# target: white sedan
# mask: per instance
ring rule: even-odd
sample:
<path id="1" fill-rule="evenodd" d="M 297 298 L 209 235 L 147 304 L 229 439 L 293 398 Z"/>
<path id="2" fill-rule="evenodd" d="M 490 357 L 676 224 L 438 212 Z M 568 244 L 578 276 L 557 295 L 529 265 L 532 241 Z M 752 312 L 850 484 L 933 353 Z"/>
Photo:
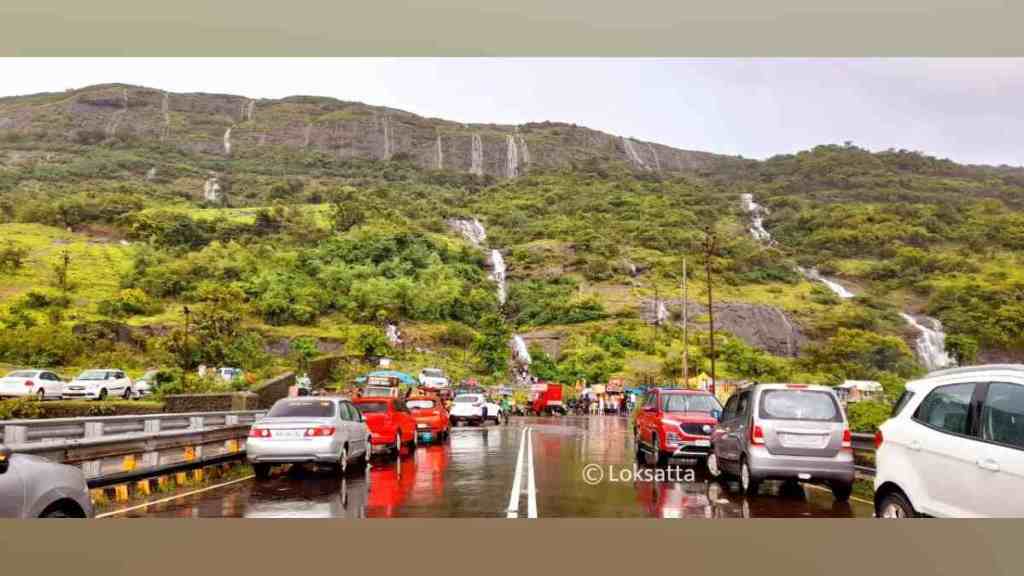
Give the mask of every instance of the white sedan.
<path id="1" fill-rule="evenodd" d="M 63 397 L 68 398 L 84 398 L 104 400 L 110 397 L 121 397 L 127 401 L 133 397 L 133 383 L 123 370 L 111 369 L 91 369 L 83 372 L 63 387 Z"/>
<path id="2" fill-rule="evenodd" d="M 41 400 L 48 399 L 58 399 L 62 397 L 64 384 L 58 375 L 54 372 L 42 370 L 20 370 L 8 374 L 0 380 L 0 397 L 29 397 L 33 396 Z"/>

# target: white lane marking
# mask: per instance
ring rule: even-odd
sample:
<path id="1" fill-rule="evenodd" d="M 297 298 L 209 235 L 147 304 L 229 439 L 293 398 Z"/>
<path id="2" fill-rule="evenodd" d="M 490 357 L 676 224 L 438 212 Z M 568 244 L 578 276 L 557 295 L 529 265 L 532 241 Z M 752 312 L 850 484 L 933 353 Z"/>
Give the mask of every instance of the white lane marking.
<path id="1" fill-rule="evenodd" d="M 252 479 L 256 475 L 250 475 L 227 482 L 210 486 L 176 495 L 126 508 L 115 510 L 94 516 L 98 519 L 122 514 L 155 505 L 172 501 L 211 490 L 227 486 Z"/>
<path id="2" fill-rule="evenodd" d="M 528 429 L 529 435 L 527 439 L 528 469 L 528 518 L 538 518 L 537 510 L 536 493 L 533 454 L 532 429 Z"/>
<path id="3" fill-rule="evenodd" d="M 527 436 L 530 432 L 528 427 L 522 430 L 520 437 L 520 441 L 512 486 L 507 511 L 507 518 L 518 518 L 518 511 L 521 494 L 521 480 L 526 442 Z"/>

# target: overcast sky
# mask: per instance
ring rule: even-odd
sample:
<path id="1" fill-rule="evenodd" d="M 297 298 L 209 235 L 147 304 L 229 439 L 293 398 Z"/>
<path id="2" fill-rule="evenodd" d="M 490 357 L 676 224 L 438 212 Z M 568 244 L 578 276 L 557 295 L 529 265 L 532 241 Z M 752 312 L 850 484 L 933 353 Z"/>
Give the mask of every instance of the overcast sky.
<path id="1" fill-rule="evenodd" d="M 758 158 L 805 149 L 818 144 L 851 142 L 870 149 L 906 148 L 967 163 L 1024 165 L 1024 59 L 856 59 L 852 60 L 760 59 L 333 59 L 0 59 L 0 94 L 11 95 L 63 90 L 96 83 L 121 82 L 177 92 L 211 92 L 237 94 L 254 98 L 277 98 L 298 94 L 327 96 L 398 108 L 427 116 L 466 122 L 520 123 L 549 120 L 574 123 L 616 134 L 683 148 Z"/>

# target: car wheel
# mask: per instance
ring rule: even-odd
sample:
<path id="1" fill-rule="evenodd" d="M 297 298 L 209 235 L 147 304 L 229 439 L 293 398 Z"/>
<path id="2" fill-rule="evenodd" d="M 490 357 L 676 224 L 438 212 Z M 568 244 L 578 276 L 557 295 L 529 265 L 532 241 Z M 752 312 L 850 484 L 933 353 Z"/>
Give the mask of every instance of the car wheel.
<path id="1" fill-rule="evenodd" d="M 418 432 L 414 431 L 411 442 L 409 444 L 410 453 L 415 454 L 419 444 L 419 437 Z"/>
<path id="2" fill-rule="evenodd" d="M 713 478 L 718 478 L 723 474 L 719 466 L 718 458 L 713 449 L 709 454 L 706 460 L 706 465 L 709 475 Z"/>
<path id="3" fill-rule="evenodd" d="M 98 400 L 106 400 L 108 394 L 107 390 L 104 388 L 102 389 L 101 389 L 98 395 Z"/>
<path id="4" fill-rule="evenodd" d="M 347 446 L 343 446 L 339 458 L 337 466 L 337 471 L 339 475 L 343 477 L 347 474 L 348 468 L 348 450 Z"/>
<path id="5" fill-rule="evenodd" d="M 760 484 L 760 482 L 753 477 L 748 464 L 746 458 L 742 458 L 741 463 L 740 483 L 743 493 L 750 495 L 756 495 Z"/>
<path id="6" fill-rule="evenodd" d="M 914 518 L 919 517 L 919 513 L 915 510 L 907 498 L 902 494 L 898 492 L 893 492 L 886 495 L 879 504 L 876 514 L 881 518 L 899 519 L 906 518 Z"/>
<path id="7" fill-rule="evenodd" d="M 123 394 L 123 399 L 126 400 L 131 400 L 132 396 L 132 391 L 130 387 L 126 388 Z"/>
<path id="8" fill-rule="evenodd" d="M 45 390 L 46 389 L 40 388 L 37 392 L 37 397 L 38 401 L 43 401 L 46 399 Z"/>
<path id="9" fill-rule="evenodd" d="M 263 463 L 256 463 L 252 465 L 256 479 L 261 480 L 265 480 L 270 477 L 271 467 L 269 464 Z"/>
<path id="10" fill-rule="evenodd" d="M 838 482 L 830 485 L 831 490 L 835 500 L 838 502 L 847 502 L 851 496 L 853 487 L 852 483 Z"/>

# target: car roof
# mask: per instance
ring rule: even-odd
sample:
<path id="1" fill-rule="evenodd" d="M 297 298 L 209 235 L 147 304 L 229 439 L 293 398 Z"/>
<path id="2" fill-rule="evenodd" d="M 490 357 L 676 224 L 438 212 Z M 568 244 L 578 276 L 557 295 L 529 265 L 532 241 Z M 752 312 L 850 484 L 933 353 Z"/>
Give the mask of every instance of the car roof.
<path id="1" fill-rule="evenodd" d="M 710 392 L 705 390 L 686 389 L 676 388 L 662 388 L 660 387 L 655 389 L 657 392 L 665 394 L 691 394 L 710 395 Z"/>
<path id="2" fill-rule="evenodd" d="M 961 380 L 961 377 L 969 377 L 973 375 L 987 378 L 998 374 L 1005 377 L 1024 379 L 1024 364 L 989 364 L 987 365 L 965 366 L 940 370 L 929 373 L 923 377 L 907 383 L 906 388 L 912 391 L 918 391 Z"/>

